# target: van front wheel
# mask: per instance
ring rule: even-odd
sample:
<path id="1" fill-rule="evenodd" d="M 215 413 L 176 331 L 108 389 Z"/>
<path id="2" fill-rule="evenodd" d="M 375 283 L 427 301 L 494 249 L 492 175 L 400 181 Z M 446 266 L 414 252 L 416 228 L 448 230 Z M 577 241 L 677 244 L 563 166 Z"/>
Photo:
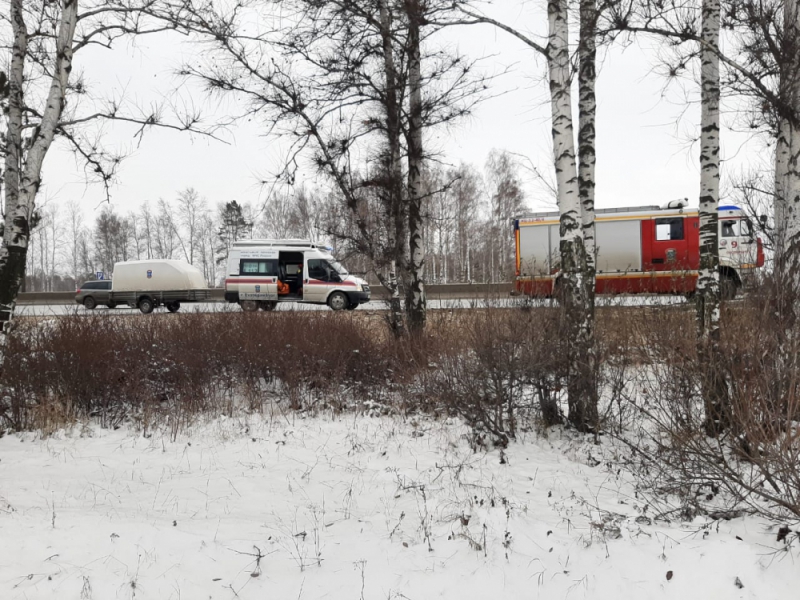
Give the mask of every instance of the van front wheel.
<path id="1" fill-rule="evenodd" d="M 328 299 L 328 304 L 331 309 L 335 311 L 339 311 L 347 308 L 350 304 L 349 300 L 345 294 L 341 292 L 333 292 Z"/>

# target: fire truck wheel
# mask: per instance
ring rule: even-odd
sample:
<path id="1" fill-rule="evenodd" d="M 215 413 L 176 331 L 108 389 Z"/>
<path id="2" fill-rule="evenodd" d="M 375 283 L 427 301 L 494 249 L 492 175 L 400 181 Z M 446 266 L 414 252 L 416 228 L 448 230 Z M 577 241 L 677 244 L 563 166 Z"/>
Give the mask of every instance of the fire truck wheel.
<path id="1" fill-rule="evenodd" d="M 562 278 L 560 277 L 553 282 L 553 288 L 551 298 L 559 305 L 563 305 L 564 303 L 565 284 Z"/>
<path id="2" fill-rule="evenodd" d="M 262 310 L 267 311 L 271 311 L 275 309 L 277 305 L 277 301 L 263 301 L 259 303 L 259 306 Z"/>
<path id="3" fill-rule="evenodd" d="M 256 301 L 250 300 L 244 300 L 239 302 L 241 307 L 244 312 L 254 312 L 258 310 L 258 305 Z"/>
<path id="4" fill-rule="evenodd" d="M 725 301 L 732 300 L 736 297 L 738 290 L 738 285 L 735 279 L 729 275 L 725 274 L 720 274 L 720 298 Z"/>
<path id="5" fill-rule="evenodd" d="M 349 306 L 349 300 L 345 294 L 337 291 L 331 294 L 328 299 L 328 304 L 331 309 L 335 311 L 339 311 L 345 309 Z"/>

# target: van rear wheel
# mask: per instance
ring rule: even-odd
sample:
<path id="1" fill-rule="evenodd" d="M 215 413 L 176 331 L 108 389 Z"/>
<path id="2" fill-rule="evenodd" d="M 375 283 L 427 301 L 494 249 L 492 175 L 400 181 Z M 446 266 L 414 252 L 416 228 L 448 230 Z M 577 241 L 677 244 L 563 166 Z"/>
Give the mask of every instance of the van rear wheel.
<path id="1" fill-rule="evenodd" d="M 244 312 L 254 312 L 258 310 L 258 302 L 251 300 L 243 300 L 239 302 L 240 306 Z"/>
<path id="2" fill-rule="evenodd" d="M 262 310 L 267 311 L 271 311 L 275 309 L 277 305 L 277 301 L 260 301 L 259 306 Z"/>
<path id="3" fill-rule="evenodd" d="M 329 297 L 327 302 L 330 308 L 335 311 L 339 311 L 348 308 L 350 304 L 349 300 L 346 295 L 342 292 L 337 292 L 332 293 Z"/>

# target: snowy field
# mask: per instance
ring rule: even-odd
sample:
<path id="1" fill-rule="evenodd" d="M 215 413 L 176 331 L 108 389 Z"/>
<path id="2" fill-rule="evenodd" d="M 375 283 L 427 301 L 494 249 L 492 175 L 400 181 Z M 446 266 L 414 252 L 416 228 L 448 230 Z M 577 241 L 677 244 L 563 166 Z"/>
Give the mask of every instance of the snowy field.
<path id="1" fill-rule="evenodd" d="M 0 438 L 0 599 L 314 599 L 378 600 L 572 598 L 613 599 L 796 599 L 800 586 L 800 551 L 776 541 L 776 526 L 755 517 L 722 522 L 652 523 L 629 483 L 604 465 L 599 447 L 557 433 L 547 441 L 533 436 L 501 451 L 473 453 L 457 423 L 428 421 L 404 423 L 383 418 L 351 417 L 338 419 L 253 417 L 221 420 L 197 427 L 172 441 L 168 433 L 145 437 L 130 430 L 107 431 L 88 426 L 44 440 L 29 434 Z"/>
<path id="2" fill-rule="evenodd" d="M 71 304 L 19 304 L 16 309 L 17 316 L 61 316 L 73 314 L 84 315 L 120 315 L 141 314 L 139 310 L 123 306 L 112 309 L 101 307 L 91 311 L 73 303 Z M 519 306 L 525 301 L 517 297 L 503 297 L 490 299 L 446 299 L 428 298 L 428 309 L 435 310 L 462 309 L 487 306 L 503 308 Z M 663 295 L 657 296 L 633 295 L 631 296 L 598 297 L 596 306 L 661 306 L 686 304 L 686 300 L 681 296 Z M 208 302 L 204 303 L 184 303 L 179 312 L 200 312 L 204 313 L 225 312 L 242 312 L 238 305 L 220 302 Z M 294 303 L 281 303 L 276 307 L 276 311 L 295 311 L 299 310 L 330 311 L 328 305 Z M 365 311 L 388 310 L 387 303 L 383 301 L 375 301 L 358 306 L 357 311 Z M 539 300 L 535 305 L 549 305 L 550 301 Z M 166 309 L 158 308 L 156 313 L 167 313 Z"/>

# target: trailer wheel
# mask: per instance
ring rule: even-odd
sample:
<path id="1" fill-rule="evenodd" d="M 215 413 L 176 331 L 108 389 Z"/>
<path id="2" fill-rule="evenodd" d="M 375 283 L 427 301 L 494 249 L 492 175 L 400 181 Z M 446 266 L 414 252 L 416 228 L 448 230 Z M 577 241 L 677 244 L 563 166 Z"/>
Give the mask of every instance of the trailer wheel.
<path id="1" fill-rule="evenodd" d="M 92 297 L 88 296 L 84 299 L 83 303 L 84 307 L 89 310 L 92 310 L 96 308 L 97 304 L 96 300 Z"/>
<path id="2" fill-rule="evenodd" d="M 169 312 L 173 313 L 177 312 L 180 308 L 180 302 L 178 301 L 171 301 L 173 302 L 169 302 L 165 305 Z"/>
<path id="3" fill-rule="evenodd" d="M 337 291 L 330 294 L 327 302 L 330 308 L 335 311 L 339 311 L 345 309 L 350 305 L 349 300 L 345 294 L 341 292 Z"/>
<path id="4" fill-rule="evenodd" d="M 155 307 L 154 301 L 149 297 L 145 296 L 139 300 L 138 306 L 140 311 L 144 314 L 148 314 L 152 313 Z"/>
<path id="5" fill-rule="evenodd" d="M 251 300 L 243 300 L 239 302 L 240 306 L 244 312 L 254 312 L 258 310 L 258 302 Z"/>
<path id="6" fill-rule="evenodd" d="M 265 311 L 272 311 L 276 308 L 277 304 L 277 301 L 263 301 L 259 302 L 259 308 L 260 308 Z"/>

